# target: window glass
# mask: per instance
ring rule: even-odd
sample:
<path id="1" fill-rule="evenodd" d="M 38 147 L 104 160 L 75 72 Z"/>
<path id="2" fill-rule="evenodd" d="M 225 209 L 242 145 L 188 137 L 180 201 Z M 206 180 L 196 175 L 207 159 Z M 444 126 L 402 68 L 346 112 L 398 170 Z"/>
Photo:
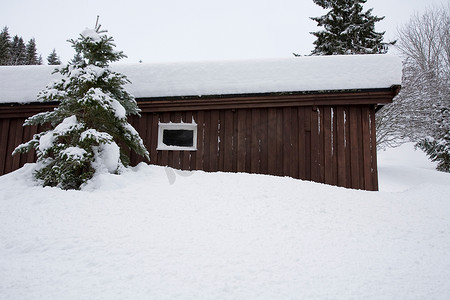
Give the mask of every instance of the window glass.
<path id="1" fill-rule="evenodd" d="M 178 129 L 174 130 L 168 129 L 164 129 L 163 132 L 163 143 L 168 146 L 193 147 L 193 142 L 194 130 Z"/>
<path id="2" fill-rule="evenodd" d="M 197 150 L 197 125 L 194 121 L 193 123 L 159 123 L 158 134 L 158 143 L 157 150 L 184 150 L 193 151 Z"/>

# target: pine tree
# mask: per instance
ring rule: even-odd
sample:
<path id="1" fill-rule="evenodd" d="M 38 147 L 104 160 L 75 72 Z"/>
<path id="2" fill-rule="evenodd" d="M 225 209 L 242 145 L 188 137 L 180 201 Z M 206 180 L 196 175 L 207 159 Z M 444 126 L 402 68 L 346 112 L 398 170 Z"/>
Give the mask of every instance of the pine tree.
<path id="1" fill-rule="evenodd" d="M 17 147 L 13 153 L 23 153 L 35 148 L 37 155 L 37 169 L 34 177 L 45 186 L 57 186 L 63 189 L 79 189 L 81 185 L 98 173 L 107 172 L 119 174 L 129 163 L 128 150 L 132 149 L 138 154 L 148 159 L 148 153 L 138 133 L 127 121 L 127 115 L 139 115 L 139 109 L 133 96 L 124 90 L 123 85 L 129 82 L 126 76 L 112 71 L 109 67 L 109 63 L 117 61 L 126 56 L 121 52 L 115 51 L 112 37 L 107 36 L 105 31 L 100 30 L 100 26 L 83 31 L 78 39 L 69 41 L 76 52 L 75 56 L 80 58 L 69 62 L 65 67 L 55 69 L 62 75 L 62 79 L 49 84 L 37 97 L 44 101 L 58 101 L 60 105 L 52 111 L 38 114 L 27 119 L 24 125 L 33 125 L 51 123 L 52 129 L 34 135 L 32 140 Z"/>
<path id="2" fill-rule="evenodd" d="M 49 65 L 60 65 L 61 63 L 59 56 L 56 54 L 56 50 L 54 48 L 53 51 L 49 54 L 47 58 L 48 64 Z"/>
<path id="3" fill-rule="evenodd" d="M 372 8 L 363 13 L 363 5 L 367 0 L 313 0 L 315 4 L 329 10 L 326 15 L 318 17 L 312 17 L 311 19 L 317 22 L 324 30 L 310 33 L 316 36 L 315 47 L 311 54 L 314 55 L 333 55 L 356 54 L 370 54 L 387 53 L 387 44 L 383 42 L 383 38 L 384 32 L 380 33 L 375 31 L 375 23 L 384 19 L 384 17 L 372 16 Z"/>
<path id="4" fill-rule="evenodd" d="M 440 119 L 436 121 L 437 125 L 433 137 L 428 137 L 423 139 L 418 142 L 416 146 L 424 151 L 429 157 L 433 161 L 437 161 L 437 170 L 446 172 L 450 172 L 450 107 L 446 106 L 441 109 L 441 114 Z"/>
<path id="5" fill-rule="evenodd" d="M 0 65 L 8 65 L 10 61 L 11 49 L 11 39 L 8 31 L 8 27 L 5 26 L 1 32 L 0 35 Z"/>
<path id="6" fill-rule="evenodd" d="M 39 59 L 37 54 L 36 43 L 34 38 L 33 38 L 29 40 L 26 46 L 26 64 L 29 65 L 38 65 L 39 63 Z"/>
<path id="7" fill-rule="evenodd" d="M 15 35 L 13 38 L 11 45 L 11 52 L 9 65 L 25 65 L 27 60 L 26 53 L 26 47 L 22 37 Z"/>

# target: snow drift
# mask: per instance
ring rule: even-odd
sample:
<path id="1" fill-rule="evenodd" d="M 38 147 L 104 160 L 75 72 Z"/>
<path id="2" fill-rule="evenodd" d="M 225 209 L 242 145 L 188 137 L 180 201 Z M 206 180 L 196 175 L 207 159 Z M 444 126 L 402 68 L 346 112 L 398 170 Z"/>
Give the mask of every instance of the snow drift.
<path id="1" fill-rule="evenodd" d="M 33 164 L 0 178 L 0 292 L 2 299 L 328 299 L 446 299 L 450 293 L 450 200 L 450 174 L 435 171 L 422 152 L 414 152 L 410 144 L 398 149 L 380 153 L 380 192 L 357 191 L 287 178 L 259 175 L 176 171 L 172 169 L 141 164 L 120 176 L 107 174 L 95 177 L 82 191 L 63 191 L 56 188 L 34 186 L 29 172 Z"/>

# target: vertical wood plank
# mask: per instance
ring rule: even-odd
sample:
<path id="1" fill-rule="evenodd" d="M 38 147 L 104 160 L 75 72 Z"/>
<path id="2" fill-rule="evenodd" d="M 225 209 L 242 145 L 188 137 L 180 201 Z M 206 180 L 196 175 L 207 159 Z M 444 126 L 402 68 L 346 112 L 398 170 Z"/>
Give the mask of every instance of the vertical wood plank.
<path id="1" fill-rule="evenodd" d="M 306 148 L 305 129 L 305 108 L 303 107 L 298 107 L 298 160 L 299 178 L 303 180 L 306 180 L 306 160 L 305 156 L 306 156 L 305 152 Z"/>
<path id="2" fill-rule="evenodd" d="M 346 178 L 347 174 L 346 173 L 346 155 L 345 138 L 346 140 L 345 123 L 344 119 L 345 117 L 345 112 L 342 106 L 338 106 L 336 110 L 336 116 L 337 130 L 336 134 L 337 146 L 337 169 L 338 167 L 337 182 L 338 186 L 346 187 L 347 183 Z"/>
<path id="3" fill-rule="evenodd" d="M 277 156 L 276 157 L 276 168 L 275 175 L 282 176 L 283 174 L 283 159 L 284 161 L 283 154 L 284 156 L 283 149 L 283 141 L 284 143 L 283 136 L 283 110 L 280 108 L 277 109 L 276 134 L 275 142 Z"/>
<path id="4" fill-rule="evenodd" d="M 319 173 L 319 180 L 318 182 L 324 183 L 325 179 L 325 164 L 324 159 L 325 161 L 324 152 L 324 129 L 323 107 L 318 107 L 317 111 L 318 111 L 319 132 L 319 136 L 318 141 L 319 141 L 318 152 Z"/>
<path id="5" fill-rule="evenodd" d="M 260 118 L 259 109 L 252 109 L 251 112 L 252 116 L 251 121 L 252 121 L 249 134 L 251 149 L 250 151 L 251 155 L 251 159 L 250 160 L 251 164 L 250 169 L 250 173 L 259 173 L 259 134 L 258 136 L 259 130 Z"/>
<path id="6" fill-rule="evenodd" d="M 209 171 L 214 172 L 218 171 L 218 158 L 219 152 L 218 154 L 219 143 L 218 138 L 219 140 L 219 111 L 217 110 L 213 110 L 209 113 L 211 114 L 210 125 L 210 148 L 209 146 L 210 154 L 210 167 Z"/>
<path id="7" fill-rule="evenodd" d="M 218 170 L 220 171 L 224 171 L 224 163 L 225 165 L 224 159 L 224 155 L 226 151 L 227 153 L 227 149 L 225 145 L 225 125 L 226 127 L 225 120 L 225 110 L 220 110 L 219 113 L 218 129 L 219 133 L 218 138 L 219 136 L 218 143 Z"/>
<path id="8" fill-rule="evenodd" d="M 159 119 L 159 114 L 154 113 L 152 114 L 151 123 L 152 128 L 151 133 L 152 131 L 150 146 L 150 162 L 153 164 L 159 165 L 158 155 L 159 154 L 157 153 L 162 151 L 157 151 L 158 137 L 158 133 L 159 127 L 158 129 Z"/>
<path id="9" fill-rule="evenodd" d="M 362 107 L 360 104 L 357 108 L 357 121 L 358 127 L 357 125 L 358 133 L 357 131 L 358 137 L 358 153 L 359 163 L 358 161 L 359 169 L 359 189 L 364 189 L 364 163 L 363 144 L 362 123 Z"/>
<path id="10" fill-rule="evenodd" d="M 370 122 L 371 146 L 371 155 L 372 159 L 371 163 L 372 171 L 372 182 L 373 190 L 378 191 L 379 187 L 378 187 L 377 156 L 376 140 L 375 111 L 375 107 L 372 106 L 370 109 L 370 116 L 371 124 Z"/>
<path id="11" fill-rule="evenodd" d="M 203 165 L 204 143 L 204 139 L 205 135 L 204 130 L 205 125 L 204 124 L 204 111 L 198 111 L 197 114 L 197 141 L 196 162 L 196 169 L 199 170 L 203 170 Z"/>
<path id="12" fill-rule="evenodd" d="M 11 119 L 10 123 L 8 141 L 7 139 L 6 148 L 6 156 L 5 173 L 8 173 L 14 170 L 15 170 L 13 162 L 13 158 L 11 155 L 15 147 L 15 143 L 16 143 L 15 139 L 17 132 L 17 128 L 18 126 L 16 117 L 15 119 Z"/>
<path id="13" fill-rule="evenodd" d="M 259 144 L 260 150 L 260 170 L 259 170 L 261 174 L 268 174 L 268 170 L 269 152 L 268 147 L 269 143 L 268 132 L 268 110 L 266 109 L 261 109 L 260 112 L 259 136 L 260 142 L 260 146 Z"/>
<path id="14" fill-rule="evenodd" d="M 332 152 L 333 141 L 332 140 L 332 135 L 331 112 L 331 107 L 327 106 L 322 108 L 323 112 L 323 130 L 324 152 L 324 183 L 328 184 L 332 184 L 333 180 Z"/>
<path id="15" fill-rule="evenodd" d="M 6 170 L 7 154 L 6 156 L 7 151 L 7 147 L 9 135 L 10 121 L 10 119 L 0 119 L 0 125 L 1 123 L 0 132 L 0 146 L 1 144 L 0 151 L 0 175 L 7 173 Z"/>
<path id="16" fill-rule="evenodd" d="M 359 146 L 358 123 L 358 108 L 353 106 L 349 110 L 350 114 L 349 118 L 350 136 L 349 135 L 350 142 L 351 162 L 350 160 L 351 168 L 351 187 L 359 190 L 360 184 L 360 176 L 359 172 L 360 168 L 359 161 L 360 161 L 359 154 Z"/>
<path id="17" fill-rule="evenodd" d="M 153 114 L 149 113 L 141 113 L 142 118 L 145 115 L 143 126 L 147 127 L 146 128 L 145 135 L 141 134 L 144 144 L 149 154 L 150 159 L 151 160 L 146 163 L 151 163 L 149 162 L 153 160 L 151 149 L 152 134 L 154 134 L 158 130 L 152 127 Z"/>
<path id="18" fill-rule="evenodd" d="M 142 138 L 145 146 L 149 154 L 150 160 L 151 161 L 148 161 L 142 160 L 149 164 L 153 159 L 151 151 L 151 147 L 152 135 L 155 131 L 157 134 L 157 127 L 156 130 L 152 127 L 152 123 L 153 115 L 150 113 L 141 113 L 141 117 L 142 121 L 141 126 L 145 127 L 145 132 L 144 134 L 139 131 L 140 135 Z"/>
<path id="19" fill-rule="evenodd" d="M 291 124 L 290 129 L 290 146 L 291 144 L 290 151 L 290 176 L 294 178 L 299 178 L 299 126 L 298 115 L 299 115 L 297 107 L 290 107 L 291 118 L 290 123 Z"/>
<path id="20" fill-rule="evenodd" d="M 320 164 L 319 159 L 320 151 L 319 146 L 320 148 L 319 139 L 319 113 L 318 109 L 314 110 L 314 108 L 311 112 L 311 147 L 310 145 L 311 151 L 311 180 L 313 181 L 320 182 Z"/>
<path id="21" fill-rule="evenodd" d="M 211 140 L 210 142 L 211 136 L 211 129 L 212 131 L 211 124 L 211 111 L 204 111 L 204 143 L 203 164 L 203 170 L 209 172 L 211 171 L 210 162 L 210 150 Z"/>
<path id="22" fill-rule="evenodd" d="M 240 172 L 245 172 L 246 160 L 246 120 L 247 122 L 246 110 L 242 109 L 238 110 L 238 124 L 237 157 L 237 171 Z"/>
<path id="23" fill-rule="evenodd" d="M 233 114 L 233 129 L 232 142 L 233 146 L 232 157 L 232 171 L 234 172 L 238 172 L 238 115 L 237 110 L 232 110 Z"/>
<path id="24" fill-rule="evenodd" d="M 370 116 L 369 111 L 367 106 L 363 106 L 361 109 L 362 113 L 361 115 L 362 117 L 361 122 L 362 126 L 363 156 L 363 172 L 364 184 L 363 188 L 367 190 L 373 190 L 372 181 L 371 161 L 372 161 L 371 155 L 370 134 L 371 134 L 370 129 L 369 121 Z"/>
<path id="25" fill-rule="evenodd" d="M 283 175 L 288 176 L 290 175 L 291 155 L 291 149 L 292 145 L 291 138 L 291 113 L 290 108 L 286 107 L 288 108 L 283 108 L 283 142 Z"/>
<path id="26" fill-rule="evenodd" d="M 252 145 L 251 145 L 252 125 L 252 116 L 251 109 L 246 109 L 247 113 L 247 116 L 245 130 L 246 149 L 246 153 L 245 172 L 247 173 L 251 173 L 251 149 Z"/>
<path id="27" fill-rule="evenodd" d="M 138 131 L 149 154 L 151 160 L 151 139 L 152 131 L 155 130 L 151 127 L 151 123 L 152 115 L 148 113 L 141 113 L 140 123 L 139 127 L 144 127 L 144 134 L 139 131 Z M 142 158 L 142 161 L 144 161 L 148 164 L 150 162 Z"/>
<path id="28" fill-rule="evenodd" d="M 276 169 L 278 157 L 277 148 L 277 110 L 274 108 L 269 108 L 268 111 L 268 147 L 268 152 L 270 153 L 268 159 L 268 174 L 275 175 L 276 175 Z"/>
<path id="29" fill-rule="evenodd" d="M 224 136 L 224 141 L 222 145 L 223 149 L 222 153 L 224 158 L 224 165 L 223 170 L 226 172 L 233 172 L 233 154 L 234 150 L 233 139 L 233 115 L 234 113 L 230 110 L 225 110 L 224 115 L 224 124 L 223 128 Z"/>
<path id="30" fill-rule="evenodd" d="M 346 187 L 351 189 L 352 185 L 352 173 L 351 162 L 352 158 L 350 134 L 350 106 L 346 106 L 344 111 L 345 113 L 345 134 L 346 138 L 345 142 L 346 152 Z"/>
<path id="31" fill-rule="evenodd" d="M 337 181 L 338 174 L 337 151 L 337 131 L 336 112 L 337 112 L 336 107 L 331 107 L 332 113 L 332 138 L 333 142 L 332 149 L 332 166 L 333 170 L 332 183 L 334 185 L 338 185 L 338 179 Z"/>
<path id="32" fill-rule="evenodd" d="M 312 150 L 312 140 L 311 135 L 312 137 L 311 131 L 312 115 L 313 111 L 310 107 L 306 107 L 302 110 L 304 110 L 304 114 L 305 122 L 304 120 L 305 128 L 305 180 L 312 180 L 312 174 L 311 170 L 312 166 L 312 159 L 313 161 L 312 153 L 311 148 Z"/>
<path id="33" fill-rule="evenodd" d="M 157 114 L 157 118 L 158 130 L 158 138 L 159 140 L 159 125 L 160 123 L 164 123 L 164 114 L 165 113 L 161 112 Z M 163 165 L 162 162 L 163 156 L 163 152 L 166 152 L 162 150 L 157 150 L 157 157 L 156 164 L 159 165 Z M 156 145 L 158 145 L 158 141 L 157 141 Z M 152 121 L 155 122 L 155 121 L 156 120 Z"/>

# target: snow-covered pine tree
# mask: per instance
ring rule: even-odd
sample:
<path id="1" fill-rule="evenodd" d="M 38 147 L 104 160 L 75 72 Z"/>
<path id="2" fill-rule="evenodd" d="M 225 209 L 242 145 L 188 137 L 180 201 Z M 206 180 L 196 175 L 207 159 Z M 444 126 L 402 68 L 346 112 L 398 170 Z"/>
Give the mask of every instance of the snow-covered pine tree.
<path id="1" fill-rule="evenodd" d="M 446 172 L 450 172 L 450 107 L 442 108 L 440 117 L 437 121 L 436 131 L 432 137 L 428 137 L 423 139 L 418 142 L 416 146 L 424 151 L 432 161 L 437 161 L 437 170 Z"/>
<path id="2" fill-rule="evenodd" d="M 8 31 L 8 27 L 5 26 L 0 33 L 0 65 L 8 65 L 10 61 L 10 57 L 11 53 L 10 54 L 11 48 L 11 39 Z"/>
<path id="3" fill-rule="evenodd" d="M 27 119 L 24 125 L 33 125 L 51 123 L 52 129 L 37 134 L 28 142 L 18 146 L 13 153 L 23 153 L 35 148 L 37 155 L 37 168 L 35 172 L 35 178 L 45 186 L 57 186 L 63 189 L 79 189 L 81 185 L 98 173 L 107 172 L 119 174 L 130 162 L 127 153 L 130 149 L 149 160 L 149 155 L 138 133 L 127 121 L 127 115 L 139 115 L 139 109 L 133 96 L 124 90 L 123 85 L 129 82 L 126 76 L 112 71 L 109 67 L 109 63 L 119 60 L 125 56 L 123 52 L 114 50 L 113 38 L 107 36 L 105 31 L 100 29 L 100 24 L 94 29 L 87 29 L 83 31 L 78 39 L 69 41 L 76 52 L 78 59 L 74 59 L 65 66 L 54 70 L 62 75 L 61 79 L 49 84 L 37 97 L 44 101 L 58 101 L 59 105 L 52 111 L 37 114 Z"/>
<path id="4" fill-rule="evenodd" d="M 59 56 L 56 54 L 56 50 L 54 48 L 53 51 L 49 54 L 47 58 L 48 64 L 49 65 L 60 65 L 61 63 Z"/>
<path id="5" fill-rule="evenodd" d="M 312 17 L 311 19 L 317 22 L 317 26 L 323 27 L 324 30 L 310 33 L 316 36 L 315 47 L 311 54 L 314 55 L 334 55 L 357 54 L 371 54 L 386 53 L 388 43 L 383 42 L 384 31 L 380 33 L 375 31 L 375 23 L 384 19 L 384 17 L 372 16 L 372 8 L 363 13 L 363 5 L 367 0 L 313 0 L 315 4 L 329 10 L 327 14 L 319 17 Z"/>

